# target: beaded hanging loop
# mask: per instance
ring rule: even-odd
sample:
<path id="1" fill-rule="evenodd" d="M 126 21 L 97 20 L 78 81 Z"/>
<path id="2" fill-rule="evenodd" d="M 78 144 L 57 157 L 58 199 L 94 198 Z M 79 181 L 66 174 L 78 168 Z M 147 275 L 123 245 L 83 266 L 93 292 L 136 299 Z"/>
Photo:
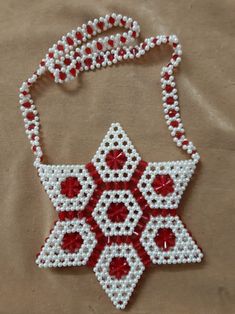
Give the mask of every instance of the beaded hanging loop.
<path id="1" fill-rule="evenodd" d="M 140 32 L 139 24 L 128 17 L 113 13 L 87 23 L 64 36 L 50 49 L 34 74 L 20 88 L 20 106 L 24 119 L 26 133 L 30 141 L 35 158 L 34 164 L 38 171 L 41 181 L 59 216 L 58 220 L 37 257 L 36 262 L 40 267 L 57 267 L 86 265 L 92 267 L 101 285 L 117 308 L 124 309 L 143 271 L 151 264 L 199 263 L 204 255 L 177 214 L 178 205 L 200 158 L 193 143 L 187 139 L 180 115 L 178 98 L 174 75 L 174 71 L 181 61 L 182 49 L 175 35 L 160 35 L 148 38 L 138 45 L 133 44 Z M 156 46 L 169 44 L 173 51 L 170 61 L 161 71 L 161 80 L 163 107 L 166 123 L 176 145 L 184 150 L 191 158 L 187 160 L 160 162 L 144 162 L 119 123 L 112 123 L 100 146 L 91 161 L 84 165 L 47 165 L 43 163 L 43 156 L 39 134 L 39 115 L 30 93 L 32 85 L 48 70 L 56 83 L 62 83 L 72 80 L 82 72 L 97 69 L 130 59 L 139 58 Z M 90 40 L 102 32 L 117 26 L 125 29 L 124 33 Z"/>

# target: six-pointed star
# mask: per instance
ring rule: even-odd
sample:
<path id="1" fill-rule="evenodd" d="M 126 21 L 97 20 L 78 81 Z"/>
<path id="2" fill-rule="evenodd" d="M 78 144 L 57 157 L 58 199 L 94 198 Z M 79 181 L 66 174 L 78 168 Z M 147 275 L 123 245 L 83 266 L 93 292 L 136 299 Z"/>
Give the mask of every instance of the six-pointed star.
<path id="1" fill-rule="evenodd" d="M 125 307 L 136 285 L 144 270 L 150 263 L 157 264 L 168 264 L 200 262 L 203 256 L 201 251 L 177 215 L 176 211 L 183 193 L 195 169 L 195 164 L 193 160 L 188 160 L 164 162 L 146 162 L 142 160 L 124 131 L 118 123 L 113 123 L 93 158 L 91 163 L 84 165 L 40 165 L 38 170 L 41 181 L 52 202 L 59 214 L 59 219 L 38 256 L 36 262 L 41 267 L 54 267 L 87 265 L 93 267 L 97 278 L 115 306 L 121 309 Z"/>

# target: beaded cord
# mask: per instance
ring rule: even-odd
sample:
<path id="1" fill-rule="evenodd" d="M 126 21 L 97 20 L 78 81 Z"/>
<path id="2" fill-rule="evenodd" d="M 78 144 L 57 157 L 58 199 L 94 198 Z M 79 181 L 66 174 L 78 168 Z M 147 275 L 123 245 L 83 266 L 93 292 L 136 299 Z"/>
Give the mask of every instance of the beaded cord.
<path id="1" fill-rule="evenodd" d="M 172 35 L 168 36 L 162 35 L 147 38 L 141 43 L 137 45 L 131 45 L 138 37 L 140 33 L 140 27 L 138 22 L 129 17 L 113 13 L 87 23 L 70 32 L 51 47 L 45 57 L 40 63 L 38 68 L 35 72 L 28 80 L 24 82 L 20 88 L 19 100 L 20 106 L 24 120 L 26 133 L 30 141 L 36 160 L 35 165 L 37 166 L 42 160 L 43 155 L 39 135 L 39 115 L 30 93 L 31 86 L 48 70 L 56 83 L 63 83 L 73 79 L 78 76 L 81 72 L 93 70 L 108 66 L 130 59 L 139 58 L 150 50 L 157 46 L 168 44 L 172 47 L 173 52 L 170 60 L 168 64 L 162 68 L 161 75 L 161 81 L 163 108 L 167 125 L 176 144 L 188 153 L 197 163 L 200 158 L 193 143 L 186 138 L 184 129 L 180 115 L 178 97 L 174 76 L 174 71 L 178 66 L 181 61 L 182 48 L 176 35 Z M 102 32 L 117 26 L 129 30 L 121 34 L 106 36 L 90 42 L 86 42 Z"/>
<path id="2" fill-rule="evenodd" d="M 19 98 L 20 106 L 24 120 L 26 133 L 30 141 L 35 158 L 34 164 L 37 169 L 41 181 L 59 217 L 35 261 L 42 268 L 88 265 L 92 267 L 99 282 L 115 306 L 119 309 L 125 308 L 133 291 L 143 272 L 151 264 L 180 264 L 201 262 L 203 253 L 177 214 L 177 209 L 182 196 L 194 172 L 200 157 L 193 143 L 187 139 L 180 115 L 178 96 L 174 76 L 174 72 L 181 60 L 182 50 L 176 35 L 162 35 L 146 38 L 142 43 L 133 45 L 140 32 L 140 25 L 131 18 L 113 13 L 87 23 L 63 36 L 58 42 L 51 47 L 34 74 L 21 85 Z M 161 69 L 162 100 L 165 120 L 174 142 L 189 155 L 191 159 L 165 162 L 144 162 L 119 123 L 112 123 L 108 131 L 91 161 L 84 165 L 48 165 L 43 163 L 43 156 L 39 134 L 40 124 L 38 112 L 30 94 L 31 86 L 48 71 L 55 82 L 61 84 L 72 80 L 82 72 L 97 69 L 115 64 L 122 61 L 139 58 L 155 47 L 165 44 L 171 45 L 173 51 L 169 63 Z M 92 40 L 91 39 L 102 32 L 117 26 L 124 28 L 125 32 Z"/>

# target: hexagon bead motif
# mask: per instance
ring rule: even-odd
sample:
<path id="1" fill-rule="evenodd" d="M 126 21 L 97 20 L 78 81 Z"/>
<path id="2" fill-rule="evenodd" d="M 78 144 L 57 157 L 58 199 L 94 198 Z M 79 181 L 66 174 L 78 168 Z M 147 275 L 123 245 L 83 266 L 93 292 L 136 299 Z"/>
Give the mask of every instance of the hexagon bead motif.
<path id="1" fill-rule="evenodd" d="M 134 229 L 138 222 L 142 214 L 142 210 L 131 192 L 127 190 L 115 190 L 113 191 L 104 191 L 99 200 L 92 213 L 92 215 L 103 232 L 105 236 L 130 235 L 133 233 Z"/>

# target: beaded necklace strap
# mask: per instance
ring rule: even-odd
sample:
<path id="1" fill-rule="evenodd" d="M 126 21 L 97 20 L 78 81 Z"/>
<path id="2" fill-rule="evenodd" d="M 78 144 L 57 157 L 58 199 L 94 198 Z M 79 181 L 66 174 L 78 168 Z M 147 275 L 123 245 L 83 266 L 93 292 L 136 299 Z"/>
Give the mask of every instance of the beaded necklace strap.
<path id="1" fill-rule="evenodd" d="M 161 35 L 147 38 L 141 43 L 137 45 L 132 45 L 140 33 L 140 27 L 138 23 L 131 18 L 113 13 L 113 14 L 90 21 L 65 35 L 55 44 L 49 50 L 44 59 L 43 58 L 34 74 L 26 81 L 20 87 L 19 101 L 24 121 L 26 133 L 30 141 L 33 152 L 35 156 L 35 166 L 38 167 L 43 159 L 42 149 L 40 144 L 39 129 L 40 125 L 38 112 L 30 94 L 30 90 L 33 84 L 48 70 L 56 83 L 63 83 L 72 80 L 84 71 L 93 70 L 112 65 L 125 60 L 139 58 L 151 49 L 162 44 L 167 44 L 171 46 L 173 50 L 170 61 L 166 66 L 162 67 L 161 76 L 162 97 L 164 113 L 166 122 L 175 143 L 189 155 L 196 164 L 200 158 L 193 143 L 186 138 L 185 132 L 180 115 L 178 97 L 174 76 L 174 71 L 181 61 L 182 50 L 177 38 L 174 34 L 169 36 Z M 92 37 L 114 27 L 121 27 L 127 30 L 122 34 L 119 33 L 88 42 Z"/>

